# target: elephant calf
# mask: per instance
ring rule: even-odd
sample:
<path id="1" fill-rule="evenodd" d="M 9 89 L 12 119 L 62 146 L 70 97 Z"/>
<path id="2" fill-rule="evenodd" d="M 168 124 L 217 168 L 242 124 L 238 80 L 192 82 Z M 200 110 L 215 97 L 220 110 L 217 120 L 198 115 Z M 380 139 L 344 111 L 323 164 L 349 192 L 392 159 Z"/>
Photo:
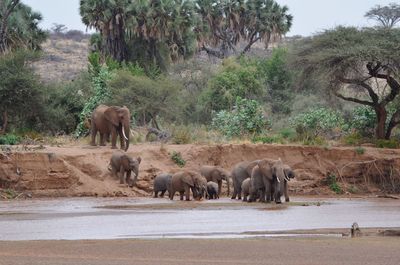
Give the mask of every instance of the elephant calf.
<path id="1" fill-rule="evenodd" d="M 247 178 L 242 182 L 241 186 L 241 190 L 243 194 L 243 200 L 244 202 L 248 200 L 247 199 L 250 193 L 250 185 L 251 183 L 250 178 Z"/>
<path id="2" fill-rule="evenodd" d="M 218 184 L 212 181 L 208 181 L 210 182 L 207 182 L 207 187 L 208 199 L 219 199 L 218 190 Z"/>
<path id="3" fill-rule="evenodd" d="M 229 183 L 230 173 L 222 168 L 218 166 L 209 166 L 205 165 L 207 166 L 202 166 L 200 169 L 200 174 L 206 178 L 207 182 L 211 181 L 217 183 L 218 185 L 218 193 L 219 197 L 221 195 L 222 185 L 222 180 L 225 180 L 227 184 L 227 189 L 228 197 L 230 192 L 230 187 Z"/>
<path id="4" fill-rule="evenodd" d="M 121 151 L 117 151 L 112 154 L 112 156 L 110 160 L 110 164 L 112 175 L 120 178 L 120 184 L 124 184 L 126 183 L 131 187 L 135 185 L 138 177 L 139 169 L 139 165 L 141 162 L 141 157 L 133 158 L 127 154 Z M 132 170 L 134 175 L 132 181 L 131 174 Z M 126 172 L 126 177 L 125 175 Z"/>
<path id="5" fill-rule="evenodd" d="M 156 198 L 158 197 L 158 193 L 161 192 L 160 197 L 163 197 L 166 191 L 168 190 L 169 194 L 171 192 L 170 189 L 172 174 L 168 173 L 161 173 L 155 177 L 153 186 L 154 190 L 154 198 Z"/>

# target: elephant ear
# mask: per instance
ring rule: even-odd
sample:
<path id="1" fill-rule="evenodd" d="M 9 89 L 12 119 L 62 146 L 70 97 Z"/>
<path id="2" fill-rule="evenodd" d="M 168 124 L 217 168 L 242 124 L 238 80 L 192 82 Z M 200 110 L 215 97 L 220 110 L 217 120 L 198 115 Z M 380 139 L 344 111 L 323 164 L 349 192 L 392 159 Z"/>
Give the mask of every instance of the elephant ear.
<path id="1" fill-rule="evenodd" d="M 125 154 L 121 156 L 121 164 L 124 165 L 125 168 L 129 168 L 131 158 L 130 160 L 130 157 L 127 155 Z"/>
<path id="2" fill-rule="evenodd" d="M 115 126 L 118 126 L 120 121 L 119 108 L 120 107 L 112 106 L 110 107 L 108 107 L 104 113 L 105 118 L 109 121 Z"/>
<path id="3" fill-rule="evenodd" d="M 194 183 L 192 174 L 190 174 L 186 173 L 182 178 L 182 181 L 192 187 L 194 186 Z"/>

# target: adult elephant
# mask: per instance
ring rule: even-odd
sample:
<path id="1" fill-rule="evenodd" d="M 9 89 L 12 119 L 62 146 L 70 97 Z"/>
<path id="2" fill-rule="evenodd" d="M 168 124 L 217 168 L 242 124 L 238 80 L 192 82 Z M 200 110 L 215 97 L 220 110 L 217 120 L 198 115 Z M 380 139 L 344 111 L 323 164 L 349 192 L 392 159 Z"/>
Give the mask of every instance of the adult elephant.
<path id="1" fill-rule="evenodd" d="M 180 192 L 180 200 L 183 200 L 184 194 L 187 201 L 190 201 L 190 191 L 192 189 L 193 197 L 196 198 L 206 197 L 207 193 L 207 182 L 205 178 L 198 173 L 194 171 L 184 170 L 185 171 L 180 171 L 172 175 L 169 197 L 172 201 L 176 192 Z"/>
<path id="2" fill-rule="evenodd" d="M 91 118 L 91 145 L 95 146 L 96 142 L 95 140 L 97 132 L 99 132 L 100 138 L 100 146 L 106 146 L 105 142 L 107 138 L 111 135 L 111 139 L 112 149 L 116 149 L 117 134 L 120 138 L 121 149 L 126 151 L 129 147 L 130 125 L 130 112 L 128 108 L 124 106 L 123 107 L 113 106 L 99 105 L 93 112 Z"/>
<path id="3" fill-rule="evenodd" d="M 294 178 L 295 178 L 295 174 L 291 167 L 289 165 L 285 164 L 284 163 L 283 168 L 285 176 L 283 193 L 285 198 L 285 201 L 289 203 L 290 199 L 288 193 L 288 189 L 289 181 Z M 269 196 L 270 196 L 270 200 L 274 200 L 274 195 L 275 191 L 274 190 L 274 186 L 272 186 L 271 193 L 266 195 Z"/>
<path id="4" fill-rule="evenodd" d="M 225 180 L 227 183 L 227 192 L 229 197 L 230 189 L 229 179 L 230 177 L 230 173 L 222 168 L 223 167 L 215 166 L 202 166 L 200 169 L 200 174 L 206 178 L 207 182 L 211 181 L 217 183 L 218 185 L 218 198 L 221 194 L 222 186 L 222 180 Z"/>
<path id="5" fill-rule="evenodd" d="M 256 197 L 261 193 L 260 201 L 265 201 L 270 202 L 272 197 L 276 203 L 281 203 L 281 198 L 282 194 L 287 186 L 287 181 L 290 181 L 289 177 L 285 174 L 285 165 L 280 159 L 276 160 L 268 159 L 263 159 L 258 161 L 252 170 L 251 178 L 250 180 L 251 192 L 249 201 L 255 201 Z M 289 199 L 285 191 L 285 200 L 289 202 Z"/>
<path id="6" fill-rule="evenodd" d="M 254 160 L 256 161 L 247 161 L 241 162 L 235 165 L 231 173 L 231 175 L 233 183 L 233 189 L 234 187 L 233 193 L 231 199 L 236 199 L 237 196 L 240 201 L 242 191 L 241 186 L 242 182 L 246 179 L 251 177 L 252 170 L 257 164 L 259 160 Z"/>

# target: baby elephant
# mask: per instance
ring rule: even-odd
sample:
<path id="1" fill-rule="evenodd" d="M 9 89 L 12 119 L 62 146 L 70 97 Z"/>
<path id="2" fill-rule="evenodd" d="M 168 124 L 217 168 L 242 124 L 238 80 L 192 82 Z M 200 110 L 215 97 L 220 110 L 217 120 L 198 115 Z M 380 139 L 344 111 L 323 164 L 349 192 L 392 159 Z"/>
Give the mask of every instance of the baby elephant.
<path id="1" fill-rule="evenodd" d="M 155 177 L 153 186 L 154 190 L 154 198 L 156 198 L 158 197 L 158 193 L 161 192 L 160 197 L 163 197 L 167 189 L 170 194 L 170 188 L 172 176 L 172 174 L 168 173 L 161 173 Z"/>
<path id="2" fill-rule="evenodd" d="M 141 161 L 141 157 L 134 158 L 130 157 L 127 153 L 121 151 L 117 151 L 112 154 L 110 161 L 111 171 L 113 176 L 119 177 L 121 185 L 127 183 L 130 187 L 135 186 L 139 171 L 139 165 Z M 132 170 L 134 175 L 132 181 L 131 174 Z M 126 177 L 124 176 L 126 172 Z"/>
<path id="3" fill-rule="evenodd" d="M 251 183 L 250 178 L 246 178 L 242 183 L 241 186 L 241 190 L 243 194 L 243 200 L 244 202 L 248 200 L 247 199 L 250 193 L 250 187 Z"/>
<path id="4" fill-rule="evenodd" d="M 207 194 L 208 199 L 219 199 L 218 190 L 218 184 L 212 181 L 208 181 L 210 182 L 207 182 L 207 190 L 208 196 Z"/>

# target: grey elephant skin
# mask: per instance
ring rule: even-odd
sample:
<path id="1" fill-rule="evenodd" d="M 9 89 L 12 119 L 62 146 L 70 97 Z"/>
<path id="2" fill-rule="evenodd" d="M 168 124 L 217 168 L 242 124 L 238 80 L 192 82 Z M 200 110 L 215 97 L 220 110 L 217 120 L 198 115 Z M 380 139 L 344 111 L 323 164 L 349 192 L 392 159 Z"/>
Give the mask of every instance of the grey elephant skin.
<path id="1" fill-rule="evenodd" d="M 106 146 L 105 142 L 111 134 L 111 141 L 112 149 L 116 149 L 117 135 L 120 139 L 121 149 L 126 151 L 129 147 L 130 127 L 130 120 L 131 116 L 128 108 L 124 106 L 123 107 L 113 106 L 99 105 L 92 113 L 90 122 L 91 124 L 91 145 L 96 146 L 96 136 L 98 132 L 100 136 L 100 146 Z"/>
<path id="2" fill-rule="evenodd" d="M 258 161 L 259 160 L 254 160 L 256 161 L 246 161 L 236 164 L 232 170 L 231 175 L 234 189 L 233 192 L 231 199 L 236 199 L 236 196 L 240 201 L 242 192 L 241 189 L 241 185 L 244 180 L 251 177 L 252 169 L 257 165 Z"/>
<path id="3" fill-rule="evenodd" d="M 185 171 L 180 171 L 172 175 L 171 182 L 171 192 L 169 195 L 170 199 L 173 200 L 175 193 L 179 192 L 180 196 L 180 200 L 183 200 L 184 196 L 187 201 L 190 201 L 190 190 L 193 194 L 193 197 L 199 199 L 206 196 L 207 190 L 207 180 L 198 173 L 194 171 L 184 170 Z"/>
<path id="4" fill-rule="evenodd" d="M 212 181 L 208 181 L 210 182 L 207 182 L 207 191 L 208 195 L 207 198 L 210 199 L 219 199 L 218 190 L 218 184 Z"/>
<path id="5" fill-rule="evenodd" d="M 154 198 L 156 198 L 158 197 L 158 193 L 161 192 L 160 197 L 163 197 L 166 191 L 168 190 L 169 194 L 170 193 L 172 174 L 168 173 L 163 173 L 159 174 L 155 177 L 153 185 L 154 194 Z"/>
<path id="6" fill-rule="evenodd" d="M 229 197 L 230 191 L 230 187 L 229 183 L 230 173 L 222 168 L 223 167 L 215 166 L 209 166 L 205 165 L 207 166 L 202 166 L 200 169 L 200 174 L 206 178 L 207 182 L 211 181 L 217 183 L 218 185 L 218 196 L 222 195 L 221 194 L 222 188 L 222 180 L 225 180 L 227 183 L 227 192 Z"/>
<path id="7" fill-rule="evenodd" d="M 250 188 L 251 186 L 249 201 L 255 201 L 259 194 L 261 194 L 260 201 L 265 202 L 269 202 L 273 200 L 277 203 L 281 203 L 281 199 L 282 193 L 285 193 L 285 200 L 289 202 L 289 198 L 287 192 L 287 183 L 290 179 L 286 175 L 284 170 L 285 166 L 281 160 L 263 159 L 258 161 L 256 166 L 252 169 Z"/>
<path id="8" fill-rule="evenodd" d="M 250 185 L 251 183 L 250 178 L 246 178 L 242 183 L 241 186 L 241 190 L 243 194 L 243 201 L 248 201 L 248 197 L 250 194 Z"/>
<path id="9" fill-rule="evenodd" d="M 133 158 L 126 153 L 122 151 L 117 151 L 112 154 L 110 161 L 110 164 L 112 175 L 118 177 L 120 180 L 120 184 L 124 184 L 126 183 L 131 187 L 135 185 L 138 177 L 139 171 L 139 166 L 141 162 L 141 157 Z M 130 178 L 133 171 L 133 179 Z"/>

